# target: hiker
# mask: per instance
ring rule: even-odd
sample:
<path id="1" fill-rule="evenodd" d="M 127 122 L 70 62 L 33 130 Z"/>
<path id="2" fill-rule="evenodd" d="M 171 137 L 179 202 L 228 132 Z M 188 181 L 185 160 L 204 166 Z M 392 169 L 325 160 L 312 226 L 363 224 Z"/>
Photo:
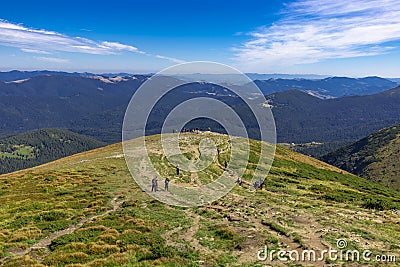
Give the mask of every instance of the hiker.
<path id="1" fill-rule="evenodd" d="M 263 186 L 264 181 L 261 177 L 259 180 L 260 181 L 256 181 L 253 186 L 254 186 L 254 187 L 256 190 L 259 189 L 261 190 Z"/>
<path id="2" fill-rule="evenodd" d="M 152 191 L 156 192 L 157 190 L 158 185 L 158 181 L 157 177 L 156 177 L 152 179 L 152 187 L 151 191 L 154 192 Z"/>
<path id="3" fill-rule="evenodd" d="M 170 181 L 168 177 L 165 179 L 165 191 L 168 191 L 168 186 Z"/>
<path id="4" fill-rule="evenodd" d="M 261 191 L 264 183 L 264 179 L 260 178 L 259 183 L 259 188 Z"/>
<path id="5" fill-rule="evenodd" d="M 217 151 L 219 157 L 221 150 L 218 146 Z"/>
<path id="6" fill-rule="evenodd" d="M 254 182 L 253 186 L 256 191 L 259 187 L 259 181 L 255 181 L 257 182 Z"/>
<path id="7" fill-rule="evenodd" d="M 180 176 L 179 175 L 180 171 L 179 166 L 179 164 L 177 164 L 176 169 L 176 175 Z"/>
<path id="8" fill-rule="evenodd" d="M 225 170 L 227 167 L 227 161 L 225 159 L 224 164 Z"/>

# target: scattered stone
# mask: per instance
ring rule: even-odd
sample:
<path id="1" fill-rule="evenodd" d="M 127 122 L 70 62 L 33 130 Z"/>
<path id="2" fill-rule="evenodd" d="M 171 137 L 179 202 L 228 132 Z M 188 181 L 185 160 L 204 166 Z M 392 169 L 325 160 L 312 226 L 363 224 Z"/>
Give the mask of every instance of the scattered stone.
<path id="1" fill-rule="evenodd" d="M 240 221 L 241 219 L 239 216 L 231 215 L 228 216 L 228 221 Z"/>

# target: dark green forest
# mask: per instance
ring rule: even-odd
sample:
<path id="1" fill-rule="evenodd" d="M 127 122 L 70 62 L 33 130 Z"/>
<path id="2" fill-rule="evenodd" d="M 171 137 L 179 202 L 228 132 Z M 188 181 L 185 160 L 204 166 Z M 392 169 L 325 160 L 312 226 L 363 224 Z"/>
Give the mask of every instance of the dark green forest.
<path id="1" fill-rule="evenodd" d="M 30 131 L 25 133 L 3 138 L 0 139 L 0 173 L 6 173 L 35 166 L 77 153 L 89 150 L 103 146 L 104 143 L 89 137 L 71 132 L 63 129 L 42 129 Z"/>

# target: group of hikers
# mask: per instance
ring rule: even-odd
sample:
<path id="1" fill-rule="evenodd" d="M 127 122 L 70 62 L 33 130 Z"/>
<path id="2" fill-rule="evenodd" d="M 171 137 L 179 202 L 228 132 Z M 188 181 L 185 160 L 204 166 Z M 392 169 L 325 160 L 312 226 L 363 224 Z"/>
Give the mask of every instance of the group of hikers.
<path id="1" fill-rule="evenodd" d="M 260 179 L 252 184 L 255 190 L 262 189 L 264 183 L 264 179 L 262 178 L 260 178 Z M 159 178 L 155 177 L 152 179 L 152 183 L 151 192 L 157 192 L 158 190 L 158 179 Z M 167 176 L 164 181 L 164 191 L 169 191 L 169 184 L 170 180 Z M 237 184 L 241 186 L 243 185 L 243 182 L 241 178 L 242 177 L 238 177 L 236 181 Z M 180 172 L 180 168 L 178 163 L 176 166 L 176 175 L 179 176 Z M 217 150 L 218 156 L 219 157 L 221 150 L 218 146 Z M 226 170 L 227 167 L 227 161 L 224 161 L 224 166 Z M 198 128 L 195 129 L 198 130 Z"/>
<path id="2" fill-rule="evenodd" d="M 183 133 L 191 132 L 194 133 L 199 133 L 200 131 L 200 129 L 198 128 L 194 128 L 192 129 L 188 128 L 184 128 L 180 131 Z"/>
<path id="3" fill-rule="evenodd" d="M 253 183 L 253 186 L 255 190 L 262 189 L 264 181 L 264 179 L 260 178 L 259 180 Z M 155 177 L 152 179 L 152 183 L 151 192 L 157 192 L 158 190 L 158 179 L 159 178 Z M 170 180 L 167 176 L 164 181 L 164 191 L 169 191 L 169 184 Z M 243 185 L 243 182 L 241 178 L 239 176 L 238 179 L 236 181 L 237 184 L 241 186 Z"/>
<path id="4" fill-rule="evenodd" d="M 157 192 L 158 190 L 158 179 L 159 178 L 155 177 L 152 179 L 152 183 L 151 192 Z M 164 181 L 164 191 L 169 191 L 169 185 L 170 179 L 167 177 Z M 178 175 L 179 177 L 180 172 L 180 168 L 178 163 L 176 166 L 176 175 Z"/>
<path id="5" fill-rule="evenodd" d="M 252 185 L 255 190 L 262 189 L 265 179 L 260 178 L 260 179 L 252 184 Z M 241 177 L 238 177 L 236 181 L 237 184 L 241 186 L 242 186 L 244 182 L 242 181 Z"/>
<path id="6" fill-rule="evenodd" d="M 197 133 L 197 134 L 201 132 L 201 129 L 199 128 L 182 128 L 180 132 L 183 133 Z M 173 130 L 172 132 L 174 133 L 177 133 L 178 131 L 174 129 Z M 211 129 L 212 128 L 208 127 L 207 131 L 211 131 Z"/>
<path id="7" fill-rule="evenodd" d="M 262 189 L 264 183 L 264 179 L 260 178 L 258 181 L 254 182 L 252 186 L 253 186 L 255 190 L 256 190 Z M 152 179 L 152 183 L 151 192 L 157 192 L 158 190 L 158 179 L 159 178 L 155 177 Z M 169 190 L 169 186 L 170 180 L 167 176 L 164 181 L 164 191 L 168 192 Z M 236 182 L 239 186 L 243 186 L 243 182 L 241 178 L 242 177 L 238 177 L 236 181 Z M 177 171 L 177 175 L 179 175 L 179 164 L 176 169 Z"/>
<path id="8" fill-rule="evenodd" d="M 156 177 L 152 179 L 152 183 L 151 192 L 157 192 L 158 190 L 158 178 Z M 164 182 L 164 191 L 168 191 L 169 189 L 169 185 L 170 179 L 167 177 Z"/>

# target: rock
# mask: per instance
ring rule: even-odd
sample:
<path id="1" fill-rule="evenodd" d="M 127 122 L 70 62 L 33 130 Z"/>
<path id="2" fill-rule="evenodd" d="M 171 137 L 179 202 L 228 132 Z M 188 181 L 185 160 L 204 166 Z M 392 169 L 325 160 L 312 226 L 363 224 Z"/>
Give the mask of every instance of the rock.
<path id="1" fill-rule="evenodd" d="M 228 216 L 228 221 L 240 221 L 241 220 L 239 216 L 231 215 Z"/>

